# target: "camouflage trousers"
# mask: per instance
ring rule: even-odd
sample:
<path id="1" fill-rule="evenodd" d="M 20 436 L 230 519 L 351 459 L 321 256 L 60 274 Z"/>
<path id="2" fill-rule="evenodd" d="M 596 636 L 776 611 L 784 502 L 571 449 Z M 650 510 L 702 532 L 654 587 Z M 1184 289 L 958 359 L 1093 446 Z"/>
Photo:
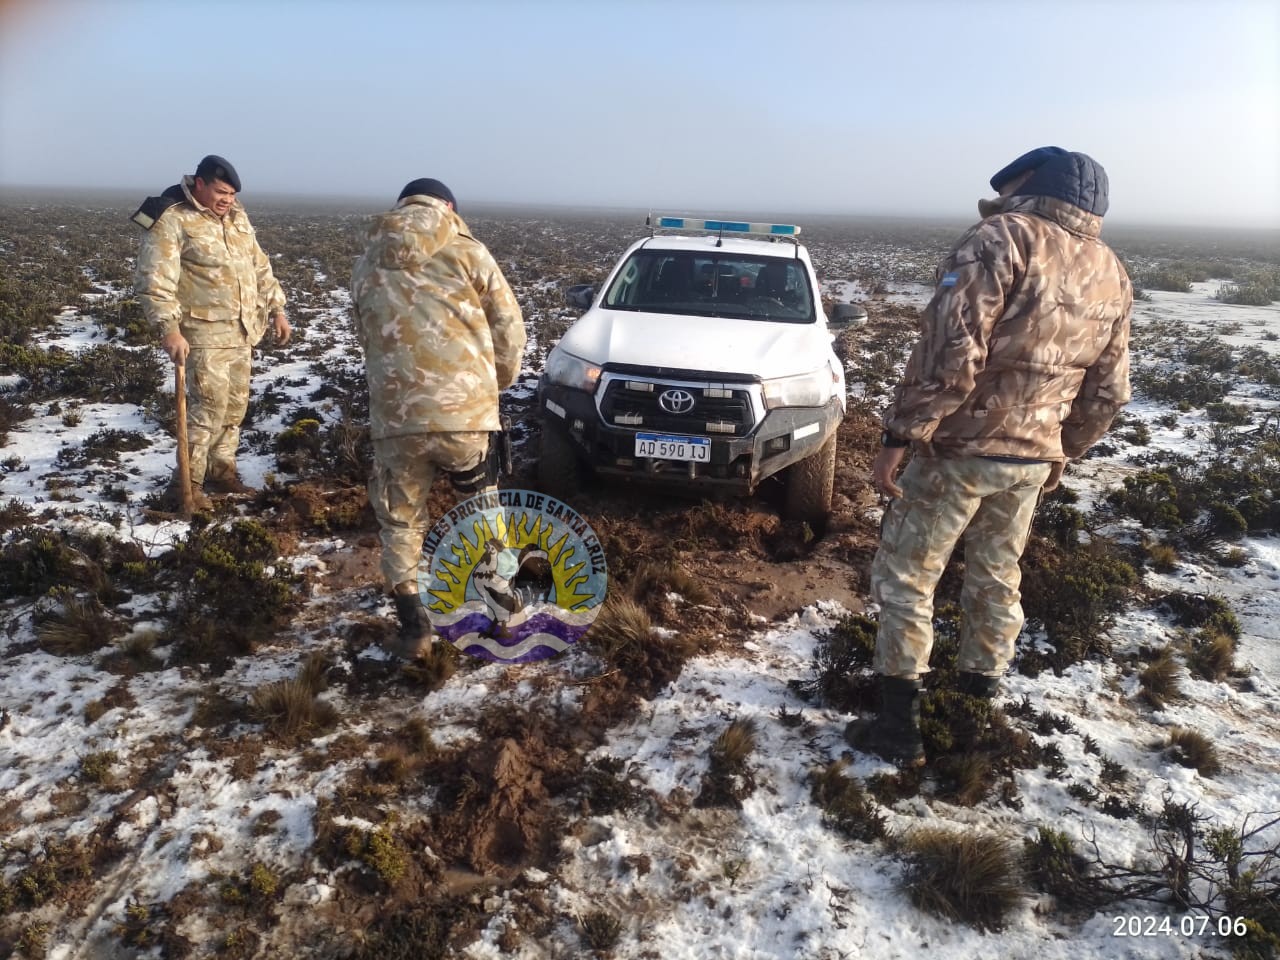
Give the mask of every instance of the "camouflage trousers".
<path id="1" fill-rule="evenodd" d="M 369 498 L 379 524 L 382 547 L 381 569 L 391 589 L 410 581 L 416 586 L 425 536 L 431 524 L 427 500 L 438 471 L 459 472 L 473 469 L 486 456 L 489 440 L 488 431 L 458 431 L 418 434 L 374 441 L 374 470 L 368 486 Z"/>
<path id="2" fill-rule="evenodd" d="M 192 344 L 186 362 L 188 435 L 192 484 L 202 484 L 208 472 L 234 471 L 240 436 L 240 426 L 247 410 L 250 386 L 252 348 L 247 345 L 235 347 L 204 347 Z"/>
<path id="3" fill-rule="evenodd" d="M 934 591 L 955 546 L 963 535 L 965 550 L 965 572 L 961 598 L 962 618 L 958 670 L 1000 676 L 1011 660 L 1024 617 L 1020 602 L 1021 560 L 1041 489 L 1052 469 L 1050 463 L 1010 463 L 976 457 L 950 459 L 915 456 L 898 481 L 904 493 L 886 509 L 880 545 L 871 568 L 871 594 L 880 607 L 874 668 L 884 676 L 915 678 L 926 672 L 932 647 Z"/>

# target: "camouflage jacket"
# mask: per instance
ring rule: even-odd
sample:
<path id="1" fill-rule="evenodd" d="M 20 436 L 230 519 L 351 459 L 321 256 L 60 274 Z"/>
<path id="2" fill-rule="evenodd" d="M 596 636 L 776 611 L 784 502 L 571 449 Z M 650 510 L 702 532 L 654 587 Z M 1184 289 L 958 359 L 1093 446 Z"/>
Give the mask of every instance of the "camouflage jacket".
<path id="1" fill-rule="evenodd" d="M 1132 286 L 1122 264 L 1099 238 L 1102 218 L 1050 197 L 1017 195 L 995 202 L 994 213 L 969 230 L 938 269 L 938 286 L 922 317 L 920 335 L 883 421 L 887 431 L 910 441 L 928 456 L 1005 456 L 1050 460 L 1079 457 L 1106 432 L 1117 412 L 1130 399 L 1128 347 Z M 994 205 L 984 201 L 984 214 Z"/>
<path id="2" fill-rule="evenodd" d="M 166 209 L 143 235 L 137 259 L 135 290 L 146 318 L 162 337 L 178 329 L 193 346 L 220 347 L 258 344 L 265 332 L 269 315 L 283 309 L 286 299 L 239 200 L 222 219 L 196 201 L 189 191 L 194 179 L 187 175 L 181 185 L 182 200 Z M 175 196 L 174 187 L 165 192 Z"/>
<path id="3" fill-rule="evenodd" d="M 364 352 L 370 395 L 371 436 L 376 439 L 440 431 L 494 430 L 499 428 L 498 392 L 513 384 L 519 371 L 526 337 L 521 311 L 509 286 L 487 248 L 471 236 L 465 222 L 440 199 L 417 195 L 404 198 L 395 208 L 376 217 L 369 230 L 365 251 L 354 267 L 351 287 L 357 331 Z"/>

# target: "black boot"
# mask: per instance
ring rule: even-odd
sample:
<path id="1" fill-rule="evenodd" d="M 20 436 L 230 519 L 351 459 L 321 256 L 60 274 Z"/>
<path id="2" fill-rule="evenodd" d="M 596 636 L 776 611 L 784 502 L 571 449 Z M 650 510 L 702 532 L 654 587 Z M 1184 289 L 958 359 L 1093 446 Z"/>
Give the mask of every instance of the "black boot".
<path id="1" fill-rule="evenodd" d="M 412 660 L 426 652 L 430 645 L 432 636 L 432 628 L 425 618 L 422 602 L 416 594 L 397 593 L 392 593 L 400 626 L 395 639 L 386 641 L 382 645 L 387 652 L 401 659 Z"/>
<path id="2" fill-rule="evenodd" d="M 925 757 L 920 729 L 920 705 L 921 681 L 885 676 L 881 682 L 881 709 L 876 717 L 854 720 L 846 727 L 845 738 L 857 750 L 874 754 L 899 766 L 916 767 L 924 765 Z"/>
<path id="3" fill-rule="evenodd" d="M 973 672 L 962 672 L 958 674 L 956 690 L 980 703 L 956 704 L 956 712 L 952 720 L 952 731 L 956 748 L 963 752 L 971 751 L 979 747 L 982 738 L 989 728 L 992 706 L 991 702 L 998 691 L 1000 678 Z"/>
<path id="4" fill-rule="evenodd" d="M 960 672 L 958 675 L 957 690 L 966 695 L 989 700 L 993 699 L 999 689 L 1000 677 L 995 677 L 973 672 Z"/>

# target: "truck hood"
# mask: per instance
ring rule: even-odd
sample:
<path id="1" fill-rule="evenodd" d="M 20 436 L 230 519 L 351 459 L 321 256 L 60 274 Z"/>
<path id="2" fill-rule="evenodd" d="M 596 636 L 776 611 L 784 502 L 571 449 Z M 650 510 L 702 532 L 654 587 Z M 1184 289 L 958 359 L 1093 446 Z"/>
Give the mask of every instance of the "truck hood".
<path id="1" fill-rule="evenodd" d="M 791 323 L 608 310 L 593 308 L 576 321 L 560 340 L 559 347 L 580 358 L 596 364 L 610 363 L 756 376 L 766 379 L 806 373 L 822 366 L 831 353 L 831 336 L 825 325 L 814 323 Z"/>

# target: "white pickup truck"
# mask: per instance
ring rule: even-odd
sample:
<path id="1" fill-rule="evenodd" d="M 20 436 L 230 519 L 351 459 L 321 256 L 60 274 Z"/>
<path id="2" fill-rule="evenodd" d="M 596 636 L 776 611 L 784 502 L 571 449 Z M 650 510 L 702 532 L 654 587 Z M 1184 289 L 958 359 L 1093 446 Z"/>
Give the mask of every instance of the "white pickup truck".
<path id="1" fill-rule="evenodd" d="M 690 489 L 715 487 L 749 495 L 763 479 L 780 473 L 785 486 L 785 517 L 822 523 L 830 511 L 838 427 L 845 411 L 845 371 L 833 351 L 831 330 L 866 313 L 843 304 L 830 322 L 824 313 L 815 272 L 797 226 L 669 217 L 650 218 L 651 235 L 634 243 L 622 256 L 602 288 L 570 287 L 568 302 L 587 309 L 549 353 L 537 393 L 543 423 L 538 478 L 545 491 L 564 497 L 578 489 L 587 470 Z"/>

